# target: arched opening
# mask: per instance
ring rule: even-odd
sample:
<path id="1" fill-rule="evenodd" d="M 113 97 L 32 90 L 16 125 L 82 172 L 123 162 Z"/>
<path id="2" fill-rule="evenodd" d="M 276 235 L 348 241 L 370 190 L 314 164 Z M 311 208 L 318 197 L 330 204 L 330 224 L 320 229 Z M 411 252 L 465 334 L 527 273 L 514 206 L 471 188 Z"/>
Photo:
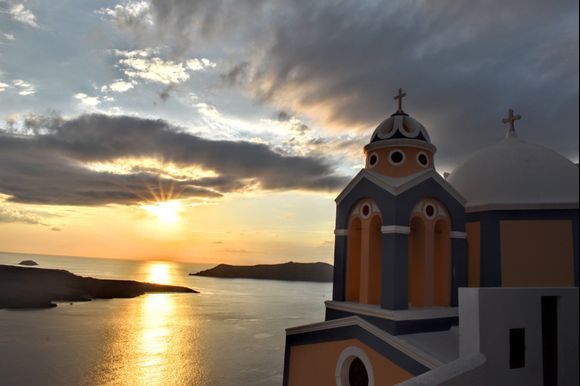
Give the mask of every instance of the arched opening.
<path id="1" fill-rule="evenodd" d="M 435 286 L 434 297 L 435 305 L 447 307 L 450 306 L 451 286 L 451 254 L 450 225 L 448 221 L 444 220 L 439 220 L 435 223 L 434 232 L 434 288 Z"/>
<path id="2" fill-rule="evenodd" d="M 376 214 L 371 220 L 369 230 L 369 265 L 368 288 L 368 304 L 380 304 L 381 300 L 381 229 L 382 223 L 381 218 Z"/>
<path id="3" fill-rule="evenodd" d="M 426 231 L 425 223 L 420 217 L 416 216 L 411 219 L 410 226 L 410 232 L 408 240 L 408 302 L 410 307 L 420 307 L 425 305 L 425 290 L 424 285 L 425 279 L 424 275 L 425 269 Z"/>
<path id="4" fill-rule="evenodd" d="M 356 357 L 351 363 L 349 367 L 348 378 L 349 382 L 349 386 L 368 386 L 369 380 L 368 373 L 364 364 L 360 358 Z"/>
<path id="5" fill-rule="evenodd" d="M 347 244 L 346 290 L 346 300 L 358 302 L 360 297 L 361 256 L 361 218 L 355 217 L 350 221 L 348 229 Z"/>
<path id="6" fill-rule="evenodd" d="M 365 352 L 360 348 L 356 346 L 351 346 L 344 349 L 339 356 L 337 362 L 335 370 L 336 386 L 373 386 L 375 383 L 374 373 L 372 364 Z"/>

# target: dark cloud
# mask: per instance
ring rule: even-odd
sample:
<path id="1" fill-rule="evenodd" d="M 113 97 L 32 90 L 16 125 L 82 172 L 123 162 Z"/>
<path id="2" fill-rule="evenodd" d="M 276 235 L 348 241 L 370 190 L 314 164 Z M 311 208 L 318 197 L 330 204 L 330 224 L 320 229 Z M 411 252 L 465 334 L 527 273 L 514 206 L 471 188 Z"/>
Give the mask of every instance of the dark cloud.
<path id="1" fill-rule="evenodd" d="M 164 102 L 166 102 L 171 96 L 172 91 L 174 90 L 174 86 L 172 85 L 170 85 L 166 87 L 159 93 L 159 98 Z"/>
<path id="2" fill-rule="evenodd" d="M 525 117 L 520 123 L 524 137 L 552 147 L 570 156 L 578 154 L 578 1 L 562 0 L 552 2 L 520 0 L 507 2 L 498 0 L 471 2 L 452 0 L 432 2 L 402 2 L 316 1 L 260 2 L 251 14 L 252 1 L 229 2 L 221 1 L 158 1 L 151 3 L 157 26 L 166 33 L 188 36 L 185 40 L 191 42 L 192 29 L 223 37 L 225 44 L 238 44 L 247 54 L 222 75 L 227 84 L 236 84 L 247 89 L 259 100 L 318 119 L 328 127 L 371 129 L 395 109 L 393 96 L 399 86 L 407 91 L 406 110 L 427 125 L 445 162 L 453 162 L 452 155 L 463 155 L 503 136 L 501 120 L 508 108 L 514 108 Z M 232 38 L 232 31 L 240 31 L 240 20 L 252 21 L 243 25 L 245 39 L 240 41 Z M 547 128 L 557 128 L 557 135 L 546 135 Z M 231 18 L 238 11 L 239 18 Z"/>
<path id="3" fill-rule="evenodd" d="M 233 66 L 227 71 L 225 73 L 221 74 L 221 78 L 227 85 L 231 86 L 246 82 L 248 79 L 249 63 L 244 61 L 245 62 L 238 63 Z"/>
<path id="4" fill-rule="evenodd" d="M 276 115 L 277 120 L 283 122 L 290 120 L 293 117 L 285 111 L 279 111 Z"/>
<path id="5" fill-rule="evenodd" d="M 524 137 L 539 140 L 569 154 L 578 154 L 578 1 L 545 2 L 541 1 L 483 2 L 408 2 L 388 7 L 381 3 L 363 5 L 359 2 L 343 1 L 296 5 L 287 22 L 276 25 L 274 42 L 253 66 L 254 75 L 246 85 L 261 99 L 285 104 L 289 94 L 297 97 L 289 102 L 315 118 L 319 112 L 328 113 L 327 124 L 354 125 L 372 128 L 394 110 L 393 94 L 398 87 L 406 88 L 409 96 L 405 102 L 408 111 L 428 125 L 436 144 L 447 154 L 467 152 L 504 134 L 500 120 L 510 106 L 520 111 L 525 118 L 520 125 Z M 546 129 L 558 126 L 558 136 L 546 135 Z"/>
<path id="6" fill-rule="evenodd" d="M 68 119 L 29 116 L 27 125 L 34 130 L 28 136 L 0 131 L 0 192 L 10 196 L 9 201 L 28 203 L 73 205 L 134 204 L 172 193 L 180 197 L 218 197 L 226 193 L 254 187 L 277 190 L 305 189 L 310 190 L 333 190 L 345 184 L 345 178 L 334 174 L 332 167 L 322 158 L 310 157 L 284 156 L 275 152 L 265 145 L 246 142 L 211 141 L 184 132 L 162 120 L 153 120 L 124 116 L 111 116 L 95 114 Z M 217 177 L 189 178 L 185 176 L 168 176 L 161 170 L 138 166 L 123 174 L 96 171 L 85 166 L 90 162 L 107 162 L 126 158 L 151 158 L 183 168 L 195 166 L 215 172 Z"/>

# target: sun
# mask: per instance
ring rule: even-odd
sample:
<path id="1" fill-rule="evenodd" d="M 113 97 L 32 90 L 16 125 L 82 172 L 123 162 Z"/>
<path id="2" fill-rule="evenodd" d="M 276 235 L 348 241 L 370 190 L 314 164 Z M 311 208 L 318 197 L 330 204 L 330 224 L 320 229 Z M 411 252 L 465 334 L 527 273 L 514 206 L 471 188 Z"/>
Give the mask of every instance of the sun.
<path id="1" fill-rule="evenodd" d="M 180 201 L 160 201 L 151 204 L 147 204 L 142 206 L 147 212 L 156 217 L 159 222 L 166 224 L 174 224 L 178 222 L 180 218 L 180 214 L 182 207 Z"/>

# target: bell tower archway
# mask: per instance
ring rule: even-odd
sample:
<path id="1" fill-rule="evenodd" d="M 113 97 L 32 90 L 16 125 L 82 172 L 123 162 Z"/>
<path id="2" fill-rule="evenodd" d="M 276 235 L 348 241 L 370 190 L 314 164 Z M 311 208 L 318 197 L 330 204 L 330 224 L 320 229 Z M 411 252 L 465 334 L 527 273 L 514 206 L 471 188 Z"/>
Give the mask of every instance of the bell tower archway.
<path id="1" fill-rule="evenodd" d="M 408 299 L 409 307 L 432 307 L 437 306 L 446 307 L 450 306 L 452 285 L 451 246 L 450 232 L 451 228 L 450 218 L 446 207 L 436 199 L 423 199 L 413 209 L 410 220 L 410 232 L 408 240 Z"/>
<path id="2" fill-rule="evenodd" d="M 347 235 L 347 252 L 345 301 L 358 302 L 368 304 L 381 304 L 381 245 L 382 235 L 381 231 L 382 223 L 381 213 L 375 202 L 369 199 L 364 199 L 355 205 L 349 217 Z"/>

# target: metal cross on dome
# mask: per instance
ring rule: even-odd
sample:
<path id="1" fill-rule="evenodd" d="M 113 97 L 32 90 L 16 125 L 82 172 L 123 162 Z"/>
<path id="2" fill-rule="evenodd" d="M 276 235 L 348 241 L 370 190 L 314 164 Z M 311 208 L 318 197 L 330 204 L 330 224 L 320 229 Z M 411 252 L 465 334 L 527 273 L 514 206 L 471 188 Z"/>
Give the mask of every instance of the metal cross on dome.
<path id="1" fill-rule="evenodd" d="M 521 115 L 520 114 L 514 115 L 514 110 L 509 108 L 508 117 L 503 119 L 502 120 L 503 123 L 509 123 L 509 127 L 507 135 L 509 137 L 517 136 L 517 134 L 515 130 L 515 121 L 521 119 Z"/>
<path id="2" fill-rule="evenodd" d="M 398 100 L 398 108 L 397 112 L 402 112 L 402 101 L 403 99 L 406 95 L 407 94 L 403 92 L 402 88 L 399 88 L 398 91 L 398 95 L 393 98 L 396 100 Z"/>

